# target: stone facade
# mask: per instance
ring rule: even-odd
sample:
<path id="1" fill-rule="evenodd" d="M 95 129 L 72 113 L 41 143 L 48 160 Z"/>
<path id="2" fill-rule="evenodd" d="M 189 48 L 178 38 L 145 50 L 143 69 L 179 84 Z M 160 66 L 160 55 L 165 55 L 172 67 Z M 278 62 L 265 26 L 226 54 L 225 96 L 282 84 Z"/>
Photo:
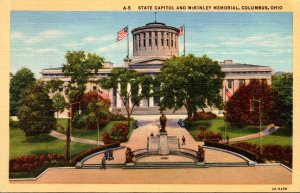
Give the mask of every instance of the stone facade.
<path id="1" fill-rule="evenodd" d="M 179 56 L 179 44 L 178 37 L 179 29 L 165 24 L 156 22 L 154 23 L 149 23 L 144 26 L 136 28 L 132 30 L 133 42 L 133 57 L 124 59 L 124 67 L 148 74 L 153 76 L 159 73 L 164 61 L 173 56 Z M 225 60 L 220 63 L 222 70 L 225 74 L 222 91 L 220 91 L 224 101 L 228 100 L 225 94 L 225 88 L 227 88 L 232 94 L 238 89 L 241 84 L 248 84 L 253 79 L 258 79 L 265 82 L 270 85 L 271 83 L 272 69 L 268 66 L 263 66 L 248 64 L 235 63 L 231 60 Z M 42 75 L 42 80 L 47 81 L 56 78 L 63 80 L 66 85 L 70 78 L 63 77 L 62 68 L 51 68 L 49 69 L 43 69 L 41 73 Z M 96 80 L 108 76 L 113 67 L 113 64 L 109 62 L 105 62 L 104 67 L 98 71 L 92 79 Z M 122 108 L 123 106 L 120 98 L 116 93 L 116 89 L 103 91 L 108 93 L 110 98 L 112 101 L 112 106 L 116 108 Z M 157 106 L 159 102 L 159 97 L 154 98 L 152 97 L 141 102 L 141 107 L 145 109 Z M 102 89 L 94 83 L 87 83 L 87 91 Z M 155 86 L 159 88 L 159 85 Z"/>

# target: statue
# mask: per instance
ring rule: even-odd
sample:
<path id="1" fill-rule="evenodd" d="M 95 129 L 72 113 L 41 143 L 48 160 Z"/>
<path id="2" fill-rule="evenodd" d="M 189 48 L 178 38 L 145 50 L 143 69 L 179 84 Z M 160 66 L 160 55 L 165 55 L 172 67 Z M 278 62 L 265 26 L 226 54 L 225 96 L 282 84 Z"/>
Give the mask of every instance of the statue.
<path id="1" fill-rule="evenodd" d="M 126 155 L 126 159 L 125 163 L 132 163 L 133 161 L 134 154 L 133 153 L 131 150 L 131 148 L 127 147 L 125 154 Z"/>
<path id="2" fill-rule="evenodd" d="M 162 115 L 161 114 L 159 121 L 160 119 L 160 123 L 161 127 L 160 132 L 166 132 L 165 128 L 166 126 L 167 119 L 165 115 L 164 114 L 163 112 Z"/>
<path id="3" fill-rule="evenodd" d="M 199 162 L 204 162 L 204 154 L 205 152 L 203 148 L 199 145 L 198 144 L 197 158 Z"/>

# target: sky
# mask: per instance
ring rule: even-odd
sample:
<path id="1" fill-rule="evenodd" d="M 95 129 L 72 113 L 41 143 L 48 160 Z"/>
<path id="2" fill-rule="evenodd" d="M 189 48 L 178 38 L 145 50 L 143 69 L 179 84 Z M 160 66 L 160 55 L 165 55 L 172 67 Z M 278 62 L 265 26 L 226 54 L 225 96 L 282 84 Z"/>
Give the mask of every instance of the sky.
<path id="1" fill-rule="evenodd" d="M 37 78 L 41 77 L 40 71 L 45 68 L 61 67 L 66 61 L 64 56 L 68 50 L 73 51 L 83 50 L 87 52 L 95 53 L 104 57 L 106 61 L 110 61 L 116 66 L 122 66 L 124 57 L 127 55 L 127 45 L 126 38 L 120 42 L 116 42 L 116 33 L 124 27 L 128 25 L 130 31 L 137 27 L 142 26 L 155 20 L 154 12 L 77 12 L 15 11 L 11 13 L 11 72 L 14 73 L 23 67 L 26 67 L 32 70 Z M 210 12 L 158 12 L 156 18 L 157 22 L 161 22 L 174 27 L 179 27 L 185 24 L 185 30 L 186 54 L 192 53 L 197 56 L 207 55 L 214 60 L 221 61 L 231 59 L 235 62 L 267 66 L 271 66 L 274 72 L 279 71 L 292 72 L 292 13 L 266 13 Z M 179 45 L 179 54 L 183 55 L 183 37 L 181 35 Z M 132 56 L 132 37 L 130 32 L 129 40 L 130 44 L 130 56 Z"/>

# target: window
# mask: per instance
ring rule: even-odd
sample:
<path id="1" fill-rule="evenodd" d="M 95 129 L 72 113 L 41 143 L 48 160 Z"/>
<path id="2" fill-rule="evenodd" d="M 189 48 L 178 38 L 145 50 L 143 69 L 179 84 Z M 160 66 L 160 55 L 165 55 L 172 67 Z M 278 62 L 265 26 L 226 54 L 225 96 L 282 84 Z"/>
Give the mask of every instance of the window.
<path id="1" fill-rule="evenodd" d="M 93 86 L 93 87 L 94 92 L 97 88 L 97 86 Z"/>
<path id="2" fill-rule="evenodd" d="M 231 89 L 232 89 L 233 85 L 233 80 L 228 80 L 228 88 Z"/>
<path id="3" fill-rule="evenodd" d="M 146 45 L 146 35 L 147 34 L 143 33 L 143 47 L 147 46 Z"/>
<path id="4" fill-rule="evenodd" d="M 169 33 L 167 33 L 167 45 L 169 48 Z"/>
<path id="5" fill-rule="evenodd" d="M 158 42 L 157 37 L 158 39 L 158 34 L 159 33 L 155 32 L 155 46 L 158 46 Z"/>
<path id="6" fill-rule="evenodd" d="M 152 39 L 149 39 L 149 47 L 152 47 Z"/>
<path id="7" fill-rule="evenodd" d="M 171 34 L 171 47 L 173 47 L 173 34 Z"/>
<path id="8" fill-rule="evenodd" d="M 138 46 L 141 47 L 140 34 L 138 36 Z"/>
<path id="9" fill-rule="evenodd" d="M 161 46 L 164 46 L 164 40 L 163 35 L 164 37 L 164 32 L 161 32 Z"/>
<path id="10" fill-rule="evenodd" d="M 262 80 L 262 84 L 267 84 L 267 79 L 262 79 L 261 82 Z"/>

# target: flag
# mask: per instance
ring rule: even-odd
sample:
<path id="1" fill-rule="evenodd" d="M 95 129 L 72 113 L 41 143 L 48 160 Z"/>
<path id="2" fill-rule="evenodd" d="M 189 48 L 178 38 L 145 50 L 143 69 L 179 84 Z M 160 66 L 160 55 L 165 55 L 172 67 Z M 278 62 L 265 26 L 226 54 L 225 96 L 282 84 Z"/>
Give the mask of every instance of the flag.
<path id="1" fill-rule="evenodd" d="M 232 96 L 232 93 L 225 87 L 225 95 L 229 98 L 233 97 Z"/>
<path id="2" fill-rule="evenodd" d="M 102 99 L 107 100 L 109 99 L 109 97 L 108 93 L 104 93 L 103 91 L 98 90 L 98 97 L 99 95 Z"/>
<path id="3" fill-rule="evenodd" d="M 126 28 L 122 28 L 117 34 L 117 39 L 116 40 L 117 42 L 128 36 L 128 27 L 124 27 Z"/>
<path id="4" fill-rule="evenodd" d="M 184 36 L 184 30 L 185 32 L 184 26 L 182 26 L 178 28 L 179 30 L 178 37 L 182 36 L 183 34 Z"/>

